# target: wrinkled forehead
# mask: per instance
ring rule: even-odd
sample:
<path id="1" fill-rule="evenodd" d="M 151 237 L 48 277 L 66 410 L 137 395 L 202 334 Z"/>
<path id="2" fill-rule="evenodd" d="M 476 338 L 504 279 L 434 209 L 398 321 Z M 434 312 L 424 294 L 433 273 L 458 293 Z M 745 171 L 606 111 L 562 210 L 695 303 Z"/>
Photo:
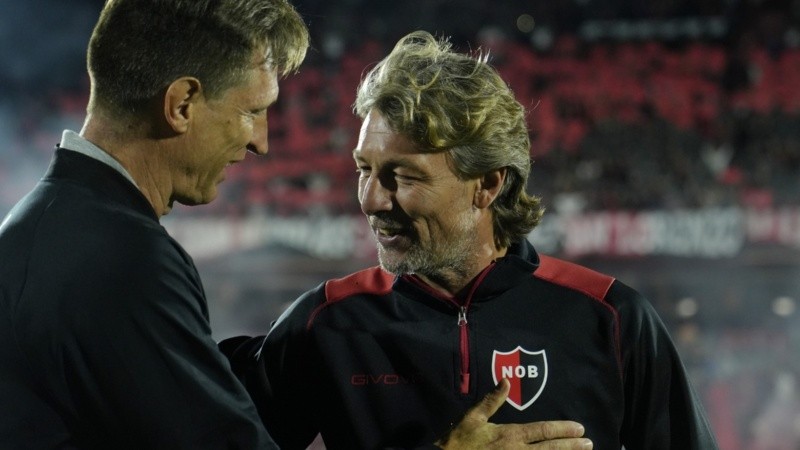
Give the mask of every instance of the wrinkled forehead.
<path id="1" fill-rule="evenodd" d="M 362 154 L 368 152 L 374 152 L 404 154 L 416 154 L 423 153 L 421 147 L 409 136 L 394 130 L 382 114 L 376 109 L 372 109 L 367 115 L 361 125 L 357 146 L 354 150 L 354 155 Z"/>

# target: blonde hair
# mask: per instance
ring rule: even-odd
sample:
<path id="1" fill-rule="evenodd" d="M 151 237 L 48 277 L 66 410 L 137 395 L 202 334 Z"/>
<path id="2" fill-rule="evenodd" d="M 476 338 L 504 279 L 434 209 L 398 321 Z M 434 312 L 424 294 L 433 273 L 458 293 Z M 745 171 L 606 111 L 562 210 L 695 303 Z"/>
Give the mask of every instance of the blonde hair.
<path id="1" fill-rule="evenodd" d="M 448 152 L 457 174 L 463 179 L 475 178 L 491 171 L 506 168 L 506 179 L 501 192 L 492 204 L 495 243 L 501 249 L 526 236 L 539 222 L 543 213 L 540 199 L 524 192 L 530 170 L 530 141 L 525 118 L 525 110 L 493 67 L 488 64 L 486 54 L 468 55 L 454 52 L 448 39 L 438 40 L 425 31 L 416 31 L 400 39 L 390 54 L 369 71 L 359 86 L 354 109 L 363 120 L 373 108 L 380 112 L 395 131 L 409 136 L 424 149 L 433 152 Z"/>

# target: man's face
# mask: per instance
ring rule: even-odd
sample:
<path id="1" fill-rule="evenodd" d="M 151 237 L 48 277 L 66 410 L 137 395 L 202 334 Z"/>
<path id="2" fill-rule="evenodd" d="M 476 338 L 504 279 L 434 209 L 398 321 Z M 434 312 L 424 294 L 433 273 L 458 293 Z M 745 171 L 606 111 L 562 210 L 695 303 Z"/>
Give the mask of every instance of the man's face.
<path id="1" fill-rule="evenodd" d="M 218 196 L 217 185 L 225 179 L 224 171 L 227 166 L 242 161 L 248 150 L 262 156 L 268 152 L 267 135 L 267 108 L 277 100 L 278 90 L 277 71 L 263 66 L 251 68 L 242 83 L 229 89 L 216 99 L 207 99 L 197 104 L 195 119 L 187 137 L 187 145 L 180 160 L 175 161 L 173 195 L 175 200 L 188 205 L 208 203 Z"/>
<path id="2" fill-rule="evenodd" d="M 362 210 L 368 219 L 377 241 L 379 261 L 383 268 L 394 273 L 415 273 L 433 278 L 462 270 L 475 255 L 477 218 L 473 205 L 476 181 L 459 179 L 450 167 L 445 153 L 425 153 L 408 137 L 393 131 L 380 113 L 373 109 L 363 122 L 357 146 L 353 153 L 359 173 L 358 197 Z"/>

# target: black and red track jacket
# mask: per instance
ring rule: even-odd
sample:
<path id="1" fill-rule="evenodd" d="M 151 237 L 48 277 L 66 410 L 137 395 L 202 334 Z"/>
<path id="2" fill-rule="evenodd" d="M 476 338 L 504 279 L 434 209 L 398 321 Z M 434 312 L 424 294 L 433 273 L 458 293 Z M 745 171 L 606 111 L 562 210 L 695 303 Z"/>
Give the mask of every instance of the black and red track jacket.
<path id="1" fill-rule="evenodd" d="M 527 241 L 511 247 L 508 254 L 479 273 L 465 299 L 441 296 L 415 276 L 395 276 L 375 267 L 325 283 L 301 296 L 276 322 L 265 339 L 238 337 L 219 344 L 256 402 L 268 430 L 283 449 L 304 449 L 319 431 L 329 449 L 413 448 L 429 445 L 444 434 L 503 377 L 511 379 L 511 396 L 490 421 L 497 423 L 516 423 L 549 420 L 574 420 L 583 424 L 596 449 L 657 450 L 706 450 L 718 448 L 703 410 L 665 327 L 649 303 L 639 293 L 615 279 L 571 263 L 537 254 Z"/>

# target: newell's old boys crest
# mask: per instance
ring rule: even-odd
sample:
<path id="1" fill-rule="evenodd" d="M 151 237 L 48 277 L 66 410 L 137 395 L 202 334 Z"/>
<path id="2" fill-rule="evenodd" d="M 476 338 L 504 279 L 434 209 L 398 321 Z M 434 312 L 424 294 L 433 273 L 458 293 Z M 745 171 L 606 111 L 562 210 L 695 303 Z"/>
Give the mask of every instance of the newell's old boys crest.
<path id="1" fill-rule="evenodd" d="M 507 352 L 502 352 L 494 350 L 492 360 L 492 373 L 495 385 L 503 378 L 507 378 L 510 382 L 510 390 L 507 402 L 519 410 L 523 410 L 530 406 L 541 394 L 547 381 L 548 369 L 546 355 L 544 350 L 533 352 L 528 351 L 519 346 L 514 350 Z"/>

